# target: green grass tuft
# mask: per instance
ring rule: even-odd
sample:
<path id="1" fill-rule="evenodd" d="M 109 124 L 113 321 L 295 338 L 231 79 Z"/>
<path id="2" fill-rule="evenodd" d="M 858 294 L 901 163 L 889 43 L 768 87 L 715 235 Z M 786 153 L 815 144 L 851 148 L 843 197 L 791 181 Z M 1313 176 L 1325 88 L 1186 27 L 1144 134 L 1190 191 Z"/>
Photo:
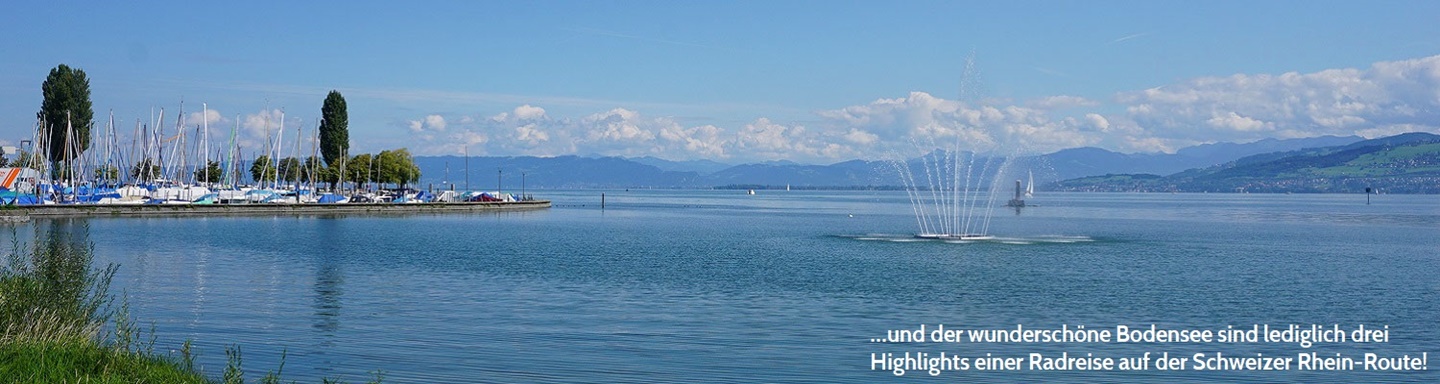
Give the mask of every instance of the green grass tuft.
<path id="1" fill-rule="evenodd" d="M 0 382 L 33 383 L 207 383 L 206 378 L 191 369 L 169 359 L 122 349 L 110 348 L 88 340 L 71 340 L 67 341 L 24 341 L 0 344 Z"/>

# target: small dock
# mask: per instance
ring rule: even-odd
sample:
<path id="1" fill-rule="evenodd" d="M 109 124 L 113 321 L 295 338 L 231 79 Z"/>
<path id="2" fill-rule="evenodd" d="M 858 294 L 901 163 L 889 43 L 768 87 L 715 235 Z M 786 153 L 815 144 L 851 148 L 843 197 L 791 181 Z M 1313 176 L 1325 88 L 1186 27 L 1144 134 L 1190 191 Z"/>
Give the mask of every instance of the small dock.
<path id="1" fill-rule="evenodd" d="M 30 205 L 0 210 L 0 222 L 24 222 L 31 218 L 88 217 L 154 217 L 179 216 L 276 215 L 361 214 L 416 213 L 449 213 L 515 211 L 546 209 L 551 207 L 551 202 L 547 200 L 531 201 L 481 202 L 385 203 L 288 204 L 150 204 L 128 205 L 64 204 Z"/>

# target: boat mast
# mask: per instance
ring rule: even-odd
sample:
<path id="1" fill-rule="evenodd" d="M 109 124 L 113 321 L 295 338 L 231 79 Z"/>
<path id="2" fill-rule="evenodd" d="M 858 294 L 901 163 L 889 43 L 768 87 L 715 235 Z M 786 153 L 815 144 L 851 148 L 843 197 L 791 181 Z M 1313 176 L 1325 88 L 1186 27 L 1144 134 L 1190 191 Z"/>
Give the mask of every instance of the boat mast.
<path id="1" fill-rule="evenodd" d="M 273 157 L 271 151 L 273 150 L 274 146 L 272 133 L 269 126 L 270 120 L 270 111 L 268 102 L 265 110 L 262 110 L 261 116 L 263 120 L 266 137 L 265 157 Z M 266 159 L 268 164 L 262 165 L 262 171 L 258 176 L 255 181 L 257 188 L 264 188 L 264 171 L 263 167 L 269 165 L 269 159 Z"/>
<path id="2" fill-rule="evenodd" d="M 153 142 L 149 150 L 153 152 L 155 156 L 154 166 L 147 166 L 145 170 L 147 177 L 147 182 L 154 182 L 159 175 L 155 175 L 154 169 L 163 163 L 164 155 L 159 138 L 163 136 L 163 120 L 165 113 L 163 106 L 160 110 L 159 118 L 154 126 L 158 127 L 151 132 L 151 139 Z"/>
<path id="3" fill-rule="evenodd" d="M 276 144 L 275 156 L 273 158 L 275 169 L 275 174 L 272 188 L 279 189 L 279 185 L 280 173 L 279 169 L 280 161 L 279 157 L 283 152 L 283 132 L 285 120 L 283 108 L 280 113 L 280 124 L 275 138 Z"/>
<path id="4" fill-rule="evenodd" d="M 240 117 L 238 113 L 235 122 L 235 126 L 232 130 L 229 144 L 227 144 L 228 158 L 227 163 L 224 169 L 227 174 L 224 178 L 229 181 L 229 185 L 232 189 L 238 185 L 238 164 L 236 164 L 235 156 L 238 151 L 237 145 L 235 142 L 236 134 L 238 130 Z M 232 172 L 232 167 L 234 167 L 236 172 Z"/>
<path id="5" fill-rule="evenodd" d="M 204 169 L 203 173 L 206 185 L 210 184 L 209 166 L 209 152 L 208 121 L 208 104 L 202 102 L 202 120 L 203 134 L 202 143 L 204 158 L 200 166 Z"/>

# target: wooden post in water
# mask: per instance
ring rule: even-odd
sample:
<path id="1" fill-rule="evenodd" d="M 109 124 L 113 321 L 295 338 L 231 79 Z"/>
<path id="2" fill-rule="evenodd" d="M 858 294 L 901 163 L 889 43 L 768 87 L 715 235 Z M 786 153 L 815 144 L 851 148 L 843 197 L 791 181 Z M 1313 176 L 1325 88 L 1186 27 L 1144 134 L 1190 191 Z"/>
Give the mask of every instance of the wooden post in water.
<path id="1" fill-rule="evenodd" d="M 602 210 L 605 209 L 605 195 L 606 194 L 602 193 L 601 198 L 601 208 Z"/>

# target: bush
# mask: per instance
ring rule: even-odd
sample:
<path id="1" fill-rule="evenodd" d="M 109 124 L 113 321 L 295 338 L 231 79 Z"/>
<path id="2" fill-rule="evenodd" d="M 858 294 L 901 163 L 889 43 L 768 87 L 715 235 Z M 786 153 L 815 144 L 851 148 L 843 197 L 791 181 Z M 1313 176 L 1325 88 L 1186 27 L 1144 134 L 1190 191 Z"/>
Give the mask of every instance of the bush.
<path id="1" fill-rule="evenodd" d="M 47 233 L 36 232 L 34 246 L 23 245 L 17 236 L 12 236 L 12 248 L 5 258 L 4 265 L 0 265 L 0 343 L 30 340 L 59 341 L 64 340 L 91 340 L 97 337 L 100 329 L 109 319 L 111 298 L 107 291 L 117 267 L 112 264 L 100 269 L 92 270 L 93 246 L 85 240 L 54 231 Z"/>
<path id="2" fill-rule="evenodd" d="M 126 305 L 114 306 L 108 288 L 118 266 L 112 264 L 93 270 L 93 245 L 83 238 L 88 229 L 68 234 L 58 225 L 47 231 L 37 230 L 32 244 L 21 243 L 12 226 L 12 246 L 0 268 L 0 382 L 205 383 L 205 378 L 188 365 L 191 360 L 186 347 L 184 363 L 152 354 L 147 345 L 143 351 L 137 343 L 139 332 L 130 319 Z M 111 342 L 102 342 L 100 330 L 111 319 L 115 319 L 115 332 Z"/>

